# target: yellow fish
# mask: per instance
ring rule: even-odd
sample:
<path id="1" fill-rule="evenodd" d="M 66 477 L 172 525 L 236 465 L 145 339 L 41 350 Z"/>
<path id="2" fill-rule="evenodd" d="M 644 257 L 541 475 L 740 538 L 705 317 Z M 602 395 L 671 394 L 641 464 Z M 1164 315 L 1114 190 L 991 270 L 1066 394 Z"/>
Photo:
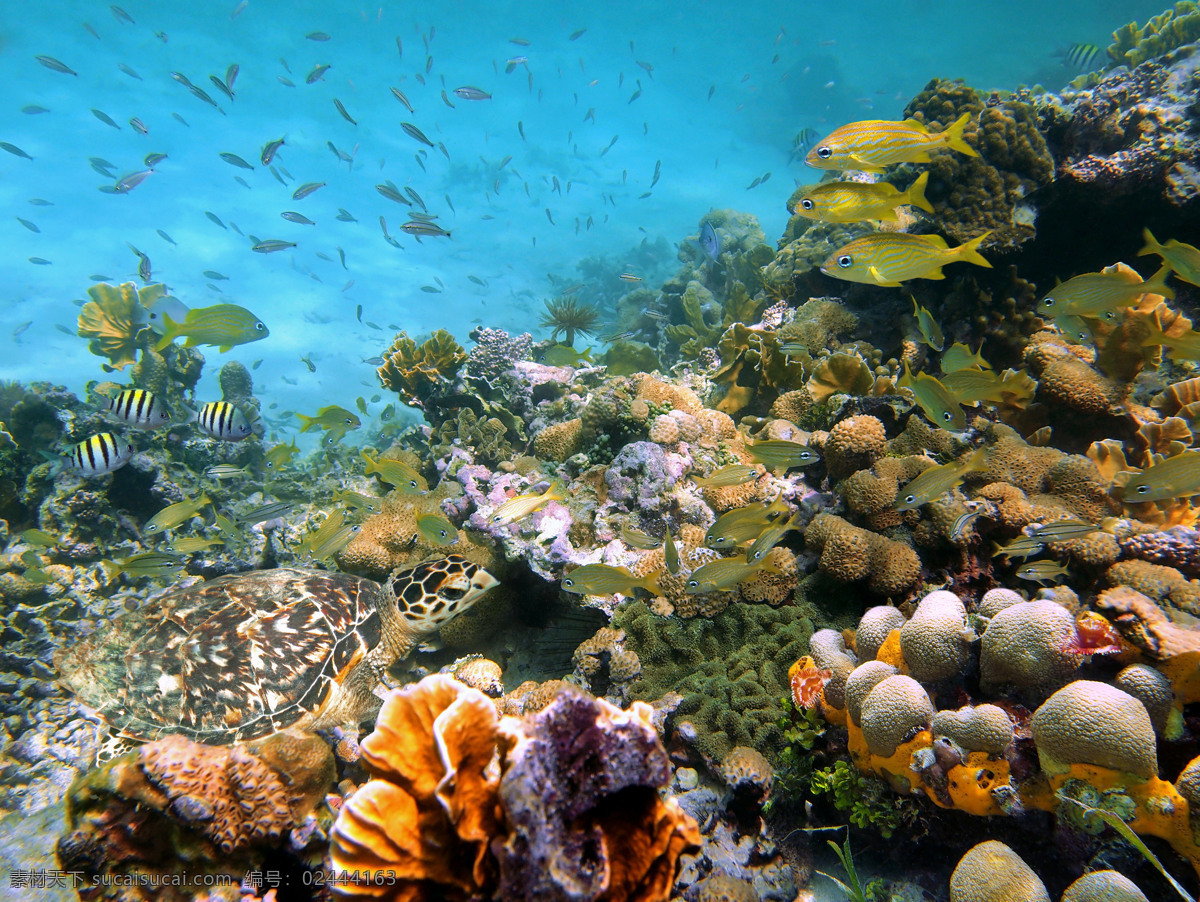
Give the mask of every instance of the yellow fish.
<path id="1" fill-rule="evenodd" d="M 761 570 L 776 574 L 782 572 L 773 564 L 766 559 L 751 565 L 741 558 L 723 558 L 705 564 L 693 572 L 685 586 L 685 592 L 689 594 L 699 594 L 730 589 Z"/>
<path id="2" fill-rule="evenodd" d="M 216 345 L 222 354 L 234 346 L 265 339 L 270 333 L 265 324 L 249 310 L 234 304 L 220 304 L 208 307 L 191 309 L 181 322 L 175 322 L 168 313 L 163 316 L 163 333 L 155 347 L 155 351 L 162 351 L 178 337 L 186 337 L 185 346 Z"/>
<path id="3" fill-rule="evenodd" d="M 343 433 L 350 429 L 357 429 L 361 424 L 361 420 L 357 415 L 343 407 L 333 405 L 322 408 L 312 417 L 297 413 L 293 415 L 302 422 L 300 432 L 307 432 L 315 428 L 319 428 L 327 430 L 337 430 Z"/>
<path id="4" fill-rule="evenodd" d="M 723 550 L 733 548 L 742 543 L 757 538 L 771 523 L 789 512 L 790 508 L 781 498 L 777 498 L 769 505 L 763 502 L 757 502 L 730 511 L 720 516 L 706 532 L 704 544 L 707 548 Z"/>
<path id="5" fill-rule="evenodd" d="M 1190 331 L 1178 336 L 1170 336 L 1160 330 L 1155 330 L 1142 342 L 1142 346 L 1161 346 L 1166 347 L 1171 358 L 1177 360 L 1200 360 L 1200 332 Z"/>
<path id="6" fill-rule="evenodd" d="M 961 483 L 967 474 L 986 470 L 985 449 L 981 447 L 965 459 L 929 468 L 920 473 L 901 488 L 894 506 L 897 511 L 915 510 L 925 504 L 935 500 Z"/>
<path id="7" fill-rule="evenodd" d="M 754 480 L 760 475 L 757 467 L 741 464 L 730 464 L 714 471 L 706 477 L 692 475 L 691 480 L 702 487 L 728 487 L 745 484 Z"/>
<path id="8" fill-rule="evenodd" d="M 944 334 L 940 326 L 929 310 L 919 305 L 914 297 L 910 296 L 914 307 L 914 316 L 917 321 L 918 328 L 921 334 L 923 343 L 936 351 L 942 351 L 944 344 Z"/>
<path id="9" fill-rule="evenodd" d="M 934 377 L 922 371 L 913 377 L 906 363 L 904 372 L 896 382 L 900 387 L 910 389 L 913 393 L 916 402 L 928 419 L 937 426 L 954 431 L 960 431 L 966 428 L 966 417 L 959 402 L 943 383 Z"/>
<path id="10" fill-rule="evenodd" d="M 453 524 L 440 514 L 432 512 L 428 512 L 417 515 L 416 519 L 418 531 L 423 538 L 430 543 L 437 546 L 447 546 L 455 544 L 459 541 L 459 534 Z"/>
<path id="11" fill-rule="evenodd" d="M 1165 244 L 1160 244 L 1148 229 L 1144 229 L 1143 234 L 1146 244 L 1138 255 L 1156 254 L 1162 257 L 1165 264 L 1181 279 L 1191 284 L 1200 286 L 1200 249 L 1170 238 Z"/>
<path id="12" fill-rule="evenodd" d="M 265 454 L 266 467 L 270 469 L 276 469 L 281 468 L 284 464 L 289 463 L 293 456 L 298 453 L 299 449 L 293 437 L 290 444 L 277 444 L 271 447 Z"/>
<path id="13" fill-rule="evenodd" d="M 944 352 L 940 362 L 942 372 L 947 375 L 961 370 L 972 369 L 992 369 L 991 365 L 981 357 L 980 352 L 972 352 L 967 345 L 957 342 Z"/>
<path id="14" fill-rule="evenodd" d="M 1038 302 L 1036 309 L 1043 316 L 1073 315 L 1083 317 L 1098 317 L 1117 309 L 1134 305 L 1145 293 L 1155 294 L 1174 299 L 1174 291 L 1164 282 L 1171 269 L 1164 266 L 1145 282 L 1136 272 L 1124 269 L 1078 275 L 1060 284 Z"/>
<path id="15" fill-rule="evenodd" d="M 909 119 L 899 122 L 887 120 L 866 120 L 841 126 L 809 151 L 805 159 L 807 165 L 820 169 L 852 169 L 870 172 L 880 172 L 890 165 L 903 162 L 931 162 L 930 151 L 942 147 L 949 147 L 968 156 L 977 157 L 978 153 L 963 140 L 963 132 L 970 118 L 970 113 L 964 113 L 944 131 L 932 133 L 920 121 Z"/>
<path id="16" fill-rule="evenodd" d="M 143 528 L 143 532 L 149 536 L 178 526 L 198 515 L 203 508 L 211 504 L 210 500 L 204 493 L 198 499 L 181 501 L 170 505 L 161 510 L 148 521 Z"/>
<path id="17" fill-rule="evenodd" d="M 1163 500 L 1200 494 L 1200 449 L 1184 452 L 1162 460 L 1131 477 L 1123 488 L 1122 500 L 1128 504 Z"/>
<path id="18" fill-rule="evenodd" d="M 898 221 L 896 208 L 905 204 L 916 206 L 930 213 L 935 212 L 924 195 L 929 173 L 925 172 L 903 193 L 890 183 L 833 182 L 818 184 L 803 195 L 790 211 L 806 218 L 831 223 L 850 223 L 868 220 Z"/>
<path id="19" fill-rule="evenodd" d="M 422 495 L 427 493 L 428 487 L 424 478 L 411 467 L 399 460 L 385 458 L 371 457 L 364 448 L 359 453 L 366 463 L 365 475 L 378 474 L 382 481 L 393 486 L 403 494 L 411 494 Z"/>
<path id="20" fill-rule="evenodd" d="M 905 280 L 917 278 L 943 279 L 942 266 L 956 262 L 968 262 L 991 269 L 991 264 L 977 252 L 989 231 L 955 248 L 949 248 L 944 239 L 937 235 L 914 235 L 896 232 L 877 232 L 859 238 L 840 248 L 827 258 L 819 269 L 828 276 L 844 280 L 887 287 L 897 287 Z"/>
<path id="21" fill-rule="evenodd" d="M 776 471 L 809 466 L 819 462 L 821 458 L 817 452 L 805 445 L 787 440 L 761 440 L 747 446 L 747 453 L 763 465 Z"/>
<path id="22" fill-rule="evenodd" d="M 636 588 L 643 588 L 652 595 L 661 595 L 662 591 L 658 583 L 659 571 L 643 577 L 638 577 L 626 568 L 600 564 L 586 564 L 573 570 L 562 578 L 561 585 L 565 591 L 575 594 L 610 595 L 617 593 L 628 595 Z"/>
<path id="23" fill-rule="evenodd" d="M 489 518 L 489 522 L 493 525 L 505 525 L 530 515 L 551 501 L 565 501 L 567 497 L 564 486 L 556 479 L 543 493 L 528 493 L 516 496 L 502 503 L 492 514 Z"/>

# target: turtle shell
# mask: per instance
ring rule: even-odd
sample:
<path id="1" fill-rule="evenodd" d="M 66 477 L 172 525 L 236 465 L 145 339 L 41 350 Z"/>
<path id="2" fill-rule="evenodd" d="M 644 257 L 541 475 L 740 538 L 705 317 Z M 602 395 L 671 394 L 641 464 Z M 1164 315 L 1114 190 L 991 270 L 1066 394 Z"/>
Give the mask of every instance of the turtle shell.
<path id="1" fill-rule="evenodd" d="M 256 738 L 294 725 L 311 726 L 336 697 L 347 677 L 360 665 L 382 669 L 411 648 L 417 636 L 439 626 L 496 583 L 489 573 L 460 558 L 447 558 L 392 575 L 387 586 L 345 573 L 286 568 L 230 575 L 167 593 L 136 612 L 127 613 L 63 654 L 56 660 L 64 683 L 125 737 L 148 741 L 165 734 L 181 734 L 200 742 L 219 744 Z M 407 609 L 415 605 L 423 614 L 444 589 L 454 603 L 444 616 L 409 618 Z M 421 598 L 410 602 L 400 595 L 415 583 L 422 585 Z M 364 660 L 384 639 L 381 651 Z"/>

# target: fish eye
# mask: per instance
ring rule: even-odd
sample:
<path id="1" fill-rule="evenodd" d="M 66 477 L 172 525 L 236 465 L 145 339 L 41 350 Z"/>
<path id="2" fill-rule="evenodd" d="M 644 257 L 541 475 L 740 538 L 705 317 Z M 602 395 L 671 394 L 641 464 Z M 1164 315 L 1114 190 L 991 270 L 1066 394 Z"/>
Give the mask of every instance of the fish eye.
<path id="1" fill-rule="evenodd" d="M 944 412 L 943 415 L 943 419 L 947 422 L 951 422 L 953 419 L 953 414 L 950 412 Z"/>
<path id="2" fill-rule="evenodd" d="M 1139 494 L 1146 494 L 1150 489 L 1149 485 L 1138 485 L 1135 490 Z"/>
<path id="3" fill-rule="evenodd" d="M 828 159 L 832 156 L 832 152 L 831 148 L 824 146 L 817 149 L 816 153 L 819 158 L 824 159 Z"/>
<path id="4" fill-rule="evenodd" d="M 352 425 L 352 421 L 350 418 L 346 418 L 344 421 L 346 425 Z"/>
<path id="5" fill-rule="evenodd" d="M 844 268 L 849 268 L 853 263 L 853 258 L 849 255 L 842 255 L 838 257 L 837 262 L 838 266 Z"/>
<path id="6" fill-rule="evenodd" d="M 256 331 L 265 331 L 265 324 L 260 321 L 256 322 L 254 327 Z"/>
<path id="7" fill-rule="evenodd" d="M 574 580 L 569 577 L 564 577 L 562 580 L 562 585 L 566 587 L 570 587 L 574 586 Z"/>
<path id="8" fill-rule="evenodd" d="M 1044 298 L 1042 303 L 1044 307 L 1049 308 L 1053 307 L 1055 303 L 1055 298 L 1049 297 Z"/>
<path id="9" fill-rule="evenodd" d="M 811 452 L 803 452 L 799 455 L 801 460 L 809 460 L 812 456 Z"/>
<path id="10" fill-rule="evenodd" d="M 698 580 L 693 579 L 688 581 L 687 586 L 690 588 L 698 588 L 699 585 Z"/>
<path id="11" fill-rule="evenodd" d="M 419 486 L 418 482 L 415 480 L 410 480 L 409 484 L 413 489 L 418 488 Z"/>
<path id="12" fill-rule="evenodd" d="M 915 494 L 910 494 L 905 497 L 905 504 L 911 504 L 915 502 L 916 498 Z"/>
<path id="13" fill-rule="evenodd" d="M 800 203 L 803 208 L 807 210 L 811 210 L 814 208 L 814 204 L 812 200 L 807 198 L 800 201 Z"/>

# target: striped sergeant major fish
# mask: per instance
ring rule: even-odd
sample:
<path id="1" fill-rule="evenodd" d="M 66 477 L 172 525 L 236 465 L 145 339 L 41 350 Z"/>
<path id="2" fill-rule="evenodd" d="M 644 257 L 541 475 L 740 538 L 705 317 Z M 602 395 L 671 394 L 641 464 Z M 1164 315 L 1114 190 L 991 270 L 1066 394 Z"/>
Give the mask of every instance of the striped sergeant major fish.
<path id="1" fill-rule="evenodd" d="M 196 422 L 204 433 L 218 440 L 234 442 L 240 441 L 261 430 L 256 416 L 253 420 L 240 408 L 227 401 L 207 402 L 196 415 Z"/>
<path id="2" fill-rule="evenodd" d="M 108 406 L 109 413 L 126 424 L 138 429 L 151 430 L 170 423 L 171 415 L 159 402 L 157 397 L 151 392 L 140 389 L 128 389 L 121 392 L 110 400 Z"/>
<path id="3" fill-rule="evenodd" d="M 70 456 L 70 461 L 79 473 L 87 478 L 113 472 L 127 463 L 133 456 L 135 452 L 133 445 L 119 438 L 112 433 L 107 432 L 94 435 L 76 445 Z"/>

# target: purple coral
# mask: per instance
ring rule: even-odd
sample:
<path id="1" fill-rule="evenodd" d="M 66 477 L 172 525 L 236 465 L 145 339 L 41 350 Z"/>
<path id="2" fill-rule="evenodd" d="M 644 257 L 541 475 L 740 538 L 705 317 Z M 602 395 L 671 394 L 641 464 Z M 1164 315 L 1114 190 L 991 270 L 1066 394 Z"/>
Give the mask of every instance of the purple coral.
<path id="1" fill-rule="evenodd" d="M 649 442 L 635 442 L 627 445 L 616 455 L 603 476 L 609 488 L 608 498 L 610 502 L 625 506 L 628 511 L 658 512 L 666 502 L 666 494 L 675 484 L 677 478 L 669 472 L 667 456 L 659 445 Z"/>
<path id="2" fill-rule="evenodd" d="M 1200 576 L 1200 534 L 1195 528 L 1176 526 L 1167 530 L 1133 535 L 1119 540 L 1120 548 L 1125 555 L 1158 564 L 1172 567 L 1190 577 Z"/>
<path id="3" fill-rule="evenodd" d="M 467 371 L 470 376 L 480 379 L 490 384 L 506 372 L 513 370 L 517 360 L 526 359 L 529 355 L 532 342 L 531 333 L 523 333 L 517 336 L 511 336 L 503 330 L 481 327 L 473 330 L 469 337 L 477 343 L 469 353 L 467 360 Z"/>
<path id="4" fill-rule="evenodd" d="M 505 843 L 492 843 L 501 873 L 500 899 L 571 900 L 595 899 L 603 893 L 609 872 L 609 854 L 618 851 L 607 842 L 601 821 L 618 813 L 632 818 L 640 805 L 655 802 L 658 790 L 672 778 L 668 758 L 652 727 L 634 712 L 627 713 L 578 691 L 567 690 L 521 727 L 522 738 L 509 750 L 499 793 L 510 828 Z"/>

